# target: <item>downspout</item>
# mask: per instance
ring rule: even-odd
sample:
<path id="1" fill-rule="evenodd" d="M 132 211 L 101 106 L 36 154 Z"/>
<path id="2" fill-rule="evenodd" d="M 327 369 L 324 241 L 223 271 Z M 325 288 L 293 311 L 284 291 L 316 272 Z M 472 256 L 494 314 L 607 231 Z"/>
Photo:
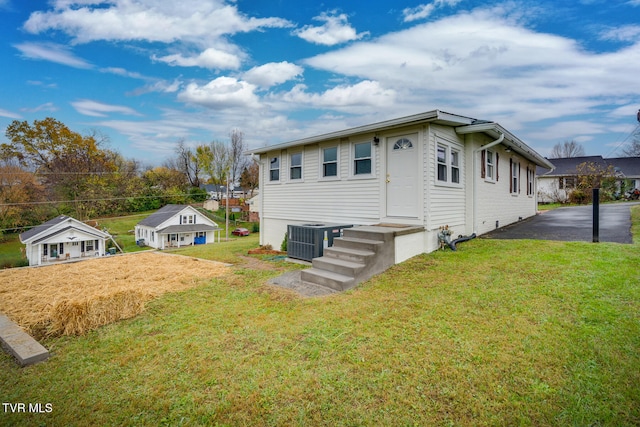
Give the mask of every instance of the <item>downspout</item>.
<path id="1" fill-rule="evenodd" d="M 485 145 L 478 148 L 473 151 L 473 222 L 473 234 L 477 236 L 478 230 L 478 216 L 477 212 L 478 210 L 477 206 L 478 194 L 478 183 L 477 164 L 478 162 L 477 155 L 480 151 L 489 149 L 503 142 L 504 138 L 504 134 L 500 132 L 500 136 L 495 140 Z"/>

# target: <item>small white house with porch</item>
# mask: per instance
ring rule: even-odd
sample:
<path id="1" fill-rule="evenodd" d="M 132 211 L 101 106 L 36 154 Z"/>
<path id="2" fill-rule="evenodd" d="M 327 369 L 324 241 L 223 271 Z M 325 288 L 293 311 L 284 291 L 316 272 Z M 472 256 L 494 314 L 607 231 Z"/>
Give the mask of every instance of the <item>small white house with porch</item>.
<path id="1" fill-rule="evenodd" d="M 220 238 L 220 229 L 216 223 L 190 205 L 181 205 L 171 204 L 165 206 L 138 223 L 135 227 L 135 237 L 139 245 L 159 249 L 211 243 L 215 242 L 216 232 L 219 242 Z"/>
<path id="2" fill-rule="evenodd" d="M 21 243 L 26 244 L 25 253 L 30 266 L 54 263 L 65 261 L 100 257 L 105 254 L 107 240 L 111 239 L 111 235 L 75 219 L 71 217 L 62 215 L 52 219 L 21 234 L 20 239 Z"/>
<path id="3" fill-rule="evenodd" d="M 347 237 L 337 241 L 340 247 L 328 251 L 332 259 L 326 255 L 313 260 L 313 270 L 328 269 L 327 278 L 316 281 L 338 289 L 349 288 L 353 283 L 337 276 L 350 276 L 360 280 L 364 271 L 377 271 L 365 257 L 381 245 L 356 245 L 364 240 L 392 241 L 389 253 L 391 264 L 401 262 L 415 255 L 439 249 L 439 231 L 447 225 L 454 235 L 478 235 L 537 214 L 536 167 L 553 168 L 551 163 L 520 139 L 497 123 L 434 110 L 423 113 L 256 149 L 250 152 L 258 159 L 260 169 L 259 180 L 260 244 L 279 248 L 290 226 L 333 224 L 354 225 L 343 230 Z M 310 272 L 302 275 L 310 278 Z"/>

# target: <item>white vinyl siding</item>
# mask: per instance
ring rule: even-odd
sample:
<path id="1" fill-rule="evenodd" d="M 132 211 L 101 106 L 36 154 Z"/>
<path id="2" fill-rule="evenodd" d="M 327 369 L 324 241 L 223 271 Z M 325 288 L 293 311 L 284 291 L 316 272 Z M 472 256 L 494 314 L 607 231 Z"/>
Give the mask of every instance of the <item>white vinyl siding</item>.
<path id="1" fill-rule="evenodd" d="M 424 161 L 425 181 L 427 181 L 425 198 L 426 202 L 425 209 L 427 220 L 426 224 L 428 229 L 436 229 L 441 226 L 448 225 L 458 234 L 466 234 L 466 200 L 467 194 L 464 183 L 466 175 L 465 166 L 465 155 L 463 141 L 458 135 L 446 128 L 434 125 L 428 135 L 427 145 L 429 149 L 425 153 Z M 459 182 L 452 182 L 452 160 L 451 151 L 457 153 L 457 170 L 453 173 L 457 178 Z M 442 180 L 444 174 L 446 174 L 446 180 Z"/>
<path id="2" fill-rule="evenodd" d="M 335 222 L 353 224 L 371 224 L 379 221 L 380 202 L 382 203 L 378 180 L 368 179 L 344 179 L 351 175 L 350 150 L 354 146 L 349 142 L 334 142 L 325 145 L 305 147 L 303 154 L 303 167 L 304 185 L 269 186 L 268 190 L 262 192 L 263 202 L 262 218 L 280 219 L 303 223 L 318 222 Z M 328 181 L 323 179 L 323 148 L 336 147 L 337 163 L 336 177 Z M 266 154 L 262 177 L 268 180 L 269 173 L 267 169 L 270 158 L 274 157 L 274 152 Z M 374 155 L 375 147 L 371 146 L 371 158 L 372 176 L 379 166 Z"/>

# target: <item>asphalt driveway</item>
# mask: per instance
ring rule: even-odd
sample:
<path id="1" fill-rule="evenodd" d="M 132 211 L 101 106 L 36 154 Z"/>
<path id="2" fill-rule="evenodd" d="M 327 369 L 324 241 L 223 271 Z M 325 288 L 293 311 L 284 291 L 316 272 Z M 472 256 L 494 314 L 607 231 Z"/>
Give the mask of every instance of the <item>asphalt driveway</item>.
<path id="1" fill-rule="evenodd" d="M 593 206 L 583 206 L 560 208 L 547 211 L 518 223 L 510 225 L 483 235 L 483 237 L 498 239 L 525 239 L 575 241 L 593 241 Z M 601 204 L 599 218 L 600 222 L 599 237 L 600 242 L 632 243 L 630 207 L 639 203 L 637 201 L 632 203 Z"/>

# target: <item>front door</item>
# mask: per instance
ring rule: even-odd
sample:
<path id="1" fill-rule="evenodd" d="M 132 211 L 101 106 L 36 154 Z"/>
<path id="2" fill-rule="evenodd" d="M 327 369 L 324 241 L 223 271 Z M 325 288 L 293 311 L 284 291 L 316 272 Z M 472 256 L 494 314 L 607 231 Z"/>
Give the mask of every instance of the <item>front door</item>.
<path id="1" fill-rule="evenodd" d="M 419 182 L 421 178 L 418 172 L 418 166 L 420 159 L 418 145 L 418 134 L 412 134 L 387 138 L 387 164 L 386 187 L 387 217 L 412 218 L 419 218 L 419 213 L 420 190 Z"/>

